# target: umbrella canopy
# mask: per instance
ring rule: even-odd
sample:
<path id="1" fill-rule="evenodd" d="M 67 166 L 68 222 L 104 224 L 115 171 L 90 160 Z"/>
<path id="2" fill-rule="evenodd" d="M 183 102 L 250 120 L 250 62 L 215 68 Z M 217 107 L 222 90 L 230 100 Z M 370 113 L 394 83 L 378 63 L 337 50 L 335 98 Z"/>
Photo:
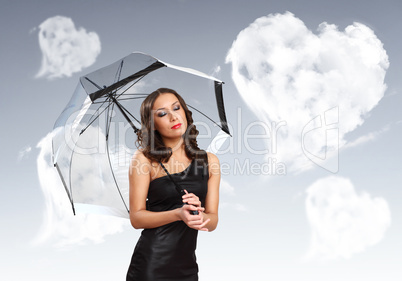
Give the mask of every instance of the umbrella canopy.
<path id="1" fill-rule="evenodd" d="M 172 65 L 161 61 L 151 56 L 141 53 L 132 53 L 117 62 L 81 77 L 76 89 L 70 101 L 57 120 L 54 127 L 53 148 L 53 162 L 60 176 L 75 213 L 75 208 L 89 209 L 93 212 L 110 214 L 124 217 L 128 217 L 128 193 L 129 189 L 128 178 L 128 170 L 131 158 L 135 150 L 136 132 L 141 127 L 139 114 L 142 101 L 150 93 L 161 87 L 174 89 L 183 97 L 188 107 L 193 113 L 194 123 L 199 131 L 198 144 L 202 147 L 206 147 L 217 133 L 221 132 L 230 135 L 225 113 L 222 90 L 223 82 L 196 70 Z"/>

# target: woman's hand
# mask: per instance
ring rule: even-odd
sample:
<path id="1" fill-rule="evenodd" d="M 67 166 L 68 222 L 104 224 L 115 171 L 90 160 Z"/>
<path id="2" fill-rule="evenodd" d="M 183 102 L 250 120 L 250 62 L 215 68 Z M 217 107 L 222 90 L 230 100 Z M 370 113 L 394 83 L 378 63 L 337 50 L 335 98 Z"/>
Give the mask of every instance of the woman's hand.
<path id="1" fill-rule="evenodd" d="M 183 203 L 190 204 L 188 205 L 193 205 L 197 207 L 201 207 L 201 201 L 199 199 L 196 195 L 192 193 L 188 193 L 187 190 L 184 190 L 184 191 L 186 194 L 182 196 L 183 199 Z"/>
<path id="2" fill-rule="evenodd" d="M 197 207 L 192 205 L 184 204 L 180 209 L 179 215 L 182 221 L 189 227 L 198 230 L 204 231 L 208 231 L 208 229 L 204 226 L 211 220 L 209 219 L 208 219 L 204 221 L 204 215 L 203 211 L 206 210 L 202 207 Z M 189 212 L 192 211 L 198 211 L 198 215 L 194 215 Z"/>

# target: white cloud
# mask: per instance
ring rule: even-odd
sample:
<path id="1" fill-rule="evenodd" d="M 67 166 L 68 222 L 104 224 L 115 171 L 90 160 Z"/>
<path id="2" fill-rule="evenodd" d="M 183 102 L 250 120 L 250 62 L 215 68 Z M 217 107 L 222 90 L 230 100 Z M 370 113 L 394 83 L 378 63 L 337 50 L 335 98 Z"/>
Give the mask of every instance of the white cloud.
<path id="1" fill-rule="evenodd" d="M 234 208 L 238 211 L 243 212 L 247 212 L 248 210 L 246 206 L 242 204 L 238 203 L 236 203 L 235 205 L 234 203 Z"/>
<path id="2" fill-rule="evenodd" d="M 236 194 L 235 191 L 235 187 L 229 183 L 229 182 L 224 179 L 221 179 L 220 186 L 220 190 L 221 196 L 219 206 L 222 209 L 233 209 L 240 212 L 246 212 L 250 210 L 243 204 L 235 202 L 233 202 L 233 197 L 237 195 Z M 228 196 L 232 197 L 231 199 L 228 198 Z M 228 202 L 229 200 L 232 202 Z"/>
<path id="3" fill-rule="evenodd" d="M 379 136 L 386 132 L 390 129 L 390 128 L 389 124 L 382 129 L 377 131 L 371 132 L 365 135 L 361 136 L 354 140 L 345 144 L 342 148 L 342 150 L 358 146 L 368 142 L 376 140 Z"/>
<path id="4" fill-rule="evenodd" d="M 350 180 L 342 177 L 330 176 L 316 181 L 307 189 L 306 208 L 307 218 L 311 227 L 311 241 L 309 250 L 305 257 L 307 260 L 316 259 L 327 259 L 350 258 L 353 254 L 361 252 L 382 240 L 385 232 L 391 223 L 391 214 L 387 202 L 382 198 L 372 198 L 368 193 L 362 192 L 358 194 Z"/>
<path id="5" fill-rule="evenodd" d="M 27 146 L 23 148 L 19 151 L 18 156 L 18 161 L 22 160 L 25 156 L 26 156 L 32 151 L 32 147 L 31 146 Z"/>
<path id="6" fill-rule="evenodd" d="M 387 55 L 381 42 L 370 28 L 360 23 L 354 23 L 341 31 L 334 25 L 325 23 L 320 24 L 316 35 L 310 31 L 299 18 L 288 12 L 284 14 L 270 15 L 256 19 L 252 24 L 239 33 L 227 55 L 226 62 L 232 64 L 232 78 L 241 96 L 252 111 L 271 127 L 271 144 L 276 142 L 275 147 L 271 147 L 271 152 L 279 162 L 284 162 L 290 172 L 301 171 L 312 168 L 313 162 L 333 172 L 337 172 L 337 166 L 330 167 L 327 161 L 331 155 L 337 155 L 339 147 L 346 144 L 345 135 L 364 123 L 364 117 L 379 103 L 386 89 L 384 78 L 389 64 Z M 273 123 L 281 125 L 275 128 Z"/>
<path id="7" fill-rule="evenodd" d="M 248 212 L 249 210 L 244 204 L 238 203 L 232 203 L 222 200 L 219 204 L 219 208 L 222 209 L 228 210 L 229 209 L 233 209 L 240 212 Z"/>
<path id="8" fill-rule="evenodd" d="M 101 50 L 101 44 L 98 35 L 94 32 L 88 32 L 83 28 L 76 29 L 75 25 L 71 18 L 60 16 L 56 16 L 47 19 L 43 23 L 39 25 L 39 43 L 42 54 L 42 61 L 41 68 L 35 77 L 40 77 L 57 78 L 65 76 L 70 77 L 73 73 L 78 72 L 94 63 Z"/>
<path id="9" fill-rule="evenodd" d="M 121 218 L 91 214 L 79 213 L 74 217 L 70 202 L 56 170 L 51 163 L 51 150 L 53 133 L 50 133 L 39 142 L 37 146 L 40 150 L 37 160 L 37 166 L 40 183 L 45 200 L 44 220 L 42 228 L 35 240 L 34 243 L 42 243 L 47 242 L 59 247 L 63 247 L 75 244 L 81 244 L 90 241 L 97 243 L 102 242 L 105 236 L 115 234 L 123 231 L 125 226 L 129 226 L 129 220 Z"/>
<path id="10" fill-rule="evenodd" d="M 220 189 L 223 194 L 231 195 L 235 195 L 235 188 L 228 182 L 225 179 L 221 179 L 220 185 Z"/>
<path id="11" fill-rule="evenodd" d="M 213 69 L 211 76 L 215 77 L 215 75 L 216 77 L 219 73 L 220 75 L 221 69 L 220 65 L 216 65 Z"/>

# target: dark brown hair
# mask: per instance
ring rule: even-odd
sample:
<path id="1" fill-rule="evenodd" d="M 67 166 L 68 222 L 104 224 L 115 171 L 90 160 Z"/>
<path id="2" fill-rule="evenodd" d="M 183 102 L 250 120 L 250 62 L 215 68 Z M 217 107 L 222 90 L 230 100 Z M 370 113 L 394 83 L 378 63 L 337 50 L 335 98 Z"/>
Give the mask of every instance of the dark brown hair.
<path id="1" fill-rule="evenodd" d="M 182 108 L 184 109 L 187 121 L 187 130 L 183 136 L 185 148 L 185 152 L 188 158 L 192 159 L 197 158 L 197 154 L 201 151 L 198 146 L 196 138 L 198 136 L 199 132 L 193 122 L 192 113 L 188 108 L 182 97 L 174 90 L 167 88 L 160 88 L 148 95 L 141 105 L 140 111 L 141 119 L 141 128 L 137 133 L 138 138 L 137 143 L 138 148 L 141 148 L 143 155 L 152 161 L 159 162 L 167 162 L 172 154 L 172 148 L 166 147 L 159 132 L 153 129 L 153 111 L 152 109 L 157 98 L 161 95 L 168 93 L 172 94 L 176 96 Z"/>

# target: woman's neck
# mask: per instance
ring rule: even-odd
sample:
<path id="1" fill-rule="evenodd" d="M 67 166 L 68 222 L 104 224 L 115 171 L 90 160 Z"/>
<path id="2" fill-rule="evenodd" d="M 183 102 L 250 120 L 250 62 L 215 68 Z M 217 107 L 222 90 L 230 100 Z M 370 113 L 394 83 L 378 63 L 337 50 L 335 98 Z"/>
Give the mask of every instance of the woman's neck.
<path id="1" fill-rule="evenodd" d="M 163 139 L 163 141 L 166 147 L 170 147 L 172 150 L 172 154 L 169 160 L 169 161 L 185 163 L 189 160 L 190 160 L 187 156 L 185 149 L 184 141 L 181 137 L 178 139 Z"/>
<path id="2" fill-rule="evenodd" d="M 166 147 L 168 147 L 172 148 L 172 152 L 175 153 L 175 151 L 180 151 L 181 149 L 184 153 L 184 145 L 183 138 L 178 138 L 180 139 L 163 139 L 163 141 Z"/>
<path id="3" fill-rule="evenodd" d="M 176 161 L 183 162 L 185 162 L 188 158 L 183 145 L 181 148 L 174 150 L 172 148 L 172 152 L 171 159 L 172 159 Z"/>

